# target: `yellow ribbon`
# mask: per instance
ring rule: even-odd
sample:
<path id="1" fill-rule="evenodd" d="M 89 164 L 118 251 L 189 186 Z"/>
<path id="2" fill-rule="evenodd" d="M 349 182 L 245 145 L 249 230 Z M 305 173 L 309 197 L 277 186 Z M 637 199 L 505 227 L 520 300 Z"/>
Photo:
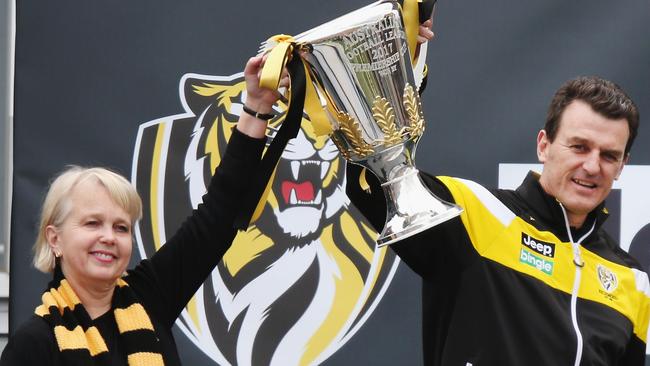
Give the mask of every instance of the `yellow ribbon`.
<path id="1" fill-rule="evenodd" d="M 286 35 L 276 35 L 269 39 L 277 44 L 269 52 L 263 68 L 260 79 L 260 87 L 271 89 L 277 89 L 286 65 L 289 61 L 292 53 L 297 44 L 292 36 Z M 313 125 L 315 134 L 319 136 L 331 134 L 332 128 L 320 102 L 318 93 L 310 75 L 309 69 L 303 59 L 303 66 L 305 70 L 306 85 L 304 107 L 305 112 L 308 114 Z"/>
<path id="2" fill-rule="evenodd" d="M 418 3 L 423 0 L 403 0 L 402 13 L 407 41 L 411 58 L 412 65 L 416 63 L 416 59 L 417 37 L 419 33 L 419 14 Z"/>
<path id="3" fill-rule="evenodd" d="M 268 54 L 261 75 L 259 85 L 261 87 L 274 90 L 277 89 L 284 69 L 290 58 L 295 44 L 295 41 L 292 36 L 281 34 L 272 37 L 268 40 L 277 43 Z"/>
<path id="4" fill-rule="evenodd" d="M 366 173 L 367 175 L 367 170 L 364 166 L 361 171 L 360 173 L 359 180 L 359 185 L 362 189 L 364 191 L 367 193 L 371 193 L 371 188 L 367 180 Z"/>
<path id="5" fill-rule="evenodd" d="M 326 114 L 320 102 L 320 99 L 314 83 L 313 85 L 309 70 L 306 63 L 302 63 L 305 68 L 306 85 L 304 108 L 310 119 L 314 129 L 314 133 L 318 136 L 329 135 L 333 132 L 332 127 Z"/>
<path id="6" fill-rule="evenodd" d="M 268 40 L 275 44 L 268 54 L 261 72 L 259 85 L 260 87 L 274 90 L 278 88 L 286 66 L 291 59 L 294 49 L 298 45 L 292 36 L 280 34 L 272 37 Z M 306 62 L 302 60 L 305 73 L 305 97 L 303 110 L 309 115 L 315 134 L 320 135 L 328 135 L 332 133 L 332 128 L 320 102 L 320 99 L 315 85 L 312 81 Z M 255 209 L 250 222 L 255 222 L 261 215 L 265 206 L 268 195 L 270 192 L 277 168 L 276 166 Z M 290 105 L 286 107 L 289 109 Z"/>

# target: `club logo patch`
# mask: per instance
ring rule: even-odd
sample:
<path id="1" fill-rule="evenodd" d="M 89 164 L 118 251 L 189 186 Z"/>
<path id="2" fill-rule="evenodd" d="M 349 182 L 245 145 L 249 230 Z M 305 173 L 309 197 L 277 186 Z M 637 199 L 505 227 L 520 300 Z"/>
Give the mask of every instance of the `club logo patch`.
<path id="1" fill-rule="evenodd" d="M 608 268 L 604 266 L 599 264 L 597 267 L 597 272 L 599 281 L 602 287 L 607 293 L 611 293 L 617 289 L 618 283 L 617 277 L 615 273 Z"/>

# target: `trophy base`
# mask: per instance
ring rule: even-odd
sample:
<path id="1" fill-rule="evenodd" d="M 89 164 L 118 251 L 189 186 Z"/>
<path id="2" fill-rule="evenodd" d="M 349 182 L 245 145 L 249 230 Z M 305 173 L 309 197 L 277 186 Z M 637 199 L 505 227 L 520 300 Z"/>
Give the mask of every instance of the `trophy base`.
<path id="1" fill-rule="evenodd" d="M 409 173 L 399 178 L 381 185 L 384 190 L 388 207 L 385 227 L 376 242 L 379 247 L 392 244 L 421 232 L 455 217 L 461 214 L 463 210 L 460 206 L 441 200 L 428 190 L 419 177 L 417 169 L 410 167 Z"/>
<path id="2" fill-rule="evenodd" d="M 383 232 L 377 240 L 377 246 L 380 247 L 398 242 L 399 241 L 419 233 L 446 221 L 455 217 L 462 213 L 462 209 L 458 207 L 453 207 L 444 212 L 440 212 L 423 217 L 416 218 L 420 222 L 412 224 L 408 224 L 408 220 L 401 218 L 395 218 L 388 223 L 386 227 L 390 226 L 390 230 L 387 232 Z M 399 231 L 395 231 L 396 227 Z"/>

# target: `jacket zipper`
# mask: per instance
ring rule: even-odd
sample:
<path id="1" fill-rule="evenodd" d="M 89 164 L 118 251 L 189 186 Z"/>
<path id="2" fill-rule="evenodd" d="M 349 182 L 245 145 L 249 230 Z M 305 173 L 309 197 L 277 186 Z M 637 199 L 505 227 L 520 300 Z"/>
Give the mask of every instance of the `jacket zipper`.
<path id="1" fill-rule="evenodd" d="M 572 324 L 577 337 L 576 356 L 574 366 L 579 366 L 581 361 L 583 350 L 583 338 L 579 326 L 577 316 L 577 300 L 581 282 L 581 272 L 585 262 L 582 259 L 580 245 L 582 241 L 592 233 L 595 227 L 595 221 L 594 223 L 589 231 L 576 242 L 573 239 L 567 214 L 564 206 L 560 203 L 563 214 L 568 237 L 572 247 L 573 255 L 573 262 L 575 266 L 575 272 L 574 283 L 571 298 L 571 314 Z"/>

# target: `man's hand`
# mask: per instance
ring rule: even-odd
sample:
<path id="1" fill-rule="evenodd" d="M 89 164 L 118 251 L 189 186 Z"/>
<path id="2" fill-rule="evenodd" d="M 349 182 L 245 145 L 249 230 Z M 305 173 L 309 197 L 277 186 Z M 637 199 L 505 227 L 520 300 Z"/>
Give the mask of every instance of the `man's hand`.
<path id="1" fill-rule="evenodd" d="M 432 21 L 433 20 L 429 19 L 423 23 L 419 26 L 419 32 L 417 38 L 417 42 L 419 45 L 424 43 L 432 39 L 433 39 L 434 35 L 433 31 L 431 30 L 432 26 Z"/>

